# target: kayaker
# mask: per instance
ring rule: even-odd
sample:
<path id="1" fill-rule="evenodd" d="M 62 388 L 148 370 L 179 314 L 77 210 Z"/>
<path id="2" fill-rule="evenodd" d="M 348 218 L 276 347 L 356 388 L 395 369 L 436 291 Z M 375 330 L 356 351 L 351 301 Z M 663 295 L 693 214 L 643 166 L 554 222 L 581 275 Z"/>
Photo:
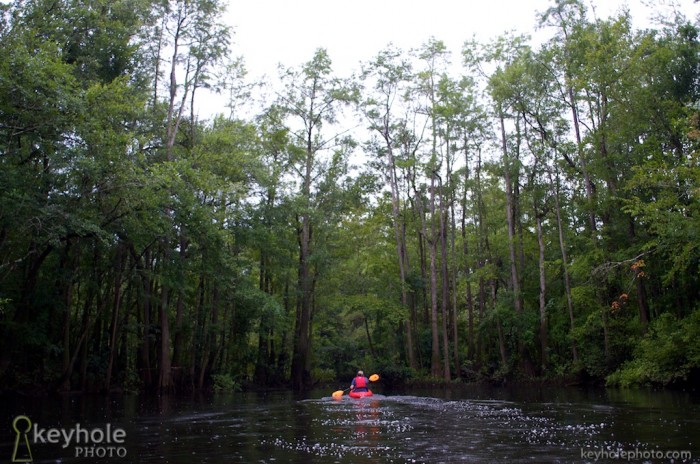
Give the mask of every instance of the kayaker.
<path id="1" fill-rule="evenodd" d="M 369 378 L 365 377 L 363 371 L 359 370 L 356 376 L 352 381 L 350 387 L 350 391 L 361 392 L 367 392 L 368 390 Z"/>

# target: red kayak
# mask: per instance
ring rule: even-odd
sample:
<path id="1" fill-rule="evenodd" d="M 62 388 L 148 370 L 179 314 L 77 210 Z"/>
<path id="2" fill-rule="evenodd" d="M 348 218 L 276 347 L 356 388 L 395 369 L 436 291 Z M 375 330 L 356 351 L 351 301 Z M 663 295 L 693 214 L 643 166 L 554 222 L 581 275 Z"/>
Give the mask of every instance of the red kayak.
<path id="1" fill-rule="evenodd" d="M 358 398 L 369 397 L 373 395 L 372 391 L 368 389 L 368 391 L 361 392 L 351 391 L 349 392 L 349 396 L 353 398 Z"/>

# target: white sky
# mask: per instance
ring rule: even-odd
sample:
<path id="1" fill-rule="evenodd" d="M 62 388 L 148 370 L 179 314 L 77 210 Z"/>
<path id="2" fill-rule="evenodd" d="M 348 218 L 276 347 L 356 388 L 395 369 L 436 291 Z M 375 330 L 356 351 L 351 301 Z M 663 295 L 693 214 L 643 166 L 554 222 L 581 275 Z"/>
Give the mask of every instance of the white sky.
<path id="1" fill-rule="evenodd" d="M 274 82 L 278 75 L 278 63 L 288 67 L 296 67 L 310 60 L 318 47 L 326 47 L 332 60 L 335 74 L 345 78 L 355 71 L 359 71 L 361 62 L 368 62 L 390 43 L 405 51 L 419 47 L 432 37 L 443 41 L 451 52 L 453 65 L 460 65 L 460 52 L 464 42 L 474 37 L 482 44 L 508 31 L 536 35 L 537 15 L 553 4 L 552 0 L 270 0 L 228 0 L 227 11 L 224 21 L 234 29 L 231 55 L 243 57 L 250 82 L 264 78 L 268 82 Z M 696 18 L 700 10 L 700 4 L 689 0 L 583 0 L 588 6 L 588 17 L 608 18 L 628 5 L 636 28 L 648 27 L 655 12 L 669 9 L 669 5 L 676 5 L 689 18 Z M 228 112 L 224 106 L 225 97 L 211 95 L 200 101 L 202 116 Z M 540 33 L 549 38 L 553 32 L 545 31 Z"/>
<path id="2" fill-rule="evenodd" d="M 252 78 L 265 74 L 274 78 L 277 74 L 277 63 L 295 67 L 310 60 L 318 47 L 325 47 L 328 51 L 337 74 L 342 76 L 358 69 L 360 61 L 369 61 L 390 42 L 404 50 L 418 47 L 431 37 L 444 41 L 454 56 L 458 55 L 463 43 L 474 35 L 481 43 L 510 30 L 532 34 L 536 25 L 536 14 L 554 4 L 551 0 L 280 0 L 229 0 L 226 22 L 234 27 L 234 54 L 243 56 Z M 597 18 L 605 18 L 618 11 L 625 5 L 629 6 L 636 27 L 643 26 L 653 13 L 653 9 L 643 6 L 649 0 L 584 0 L 589 6 L 589 15 L 595 10 Z M 700 7 L 691 0 L 679 0 L 687 17 L 694 18 Z M 655 10 L 670 0 L 655 0 Z"/>

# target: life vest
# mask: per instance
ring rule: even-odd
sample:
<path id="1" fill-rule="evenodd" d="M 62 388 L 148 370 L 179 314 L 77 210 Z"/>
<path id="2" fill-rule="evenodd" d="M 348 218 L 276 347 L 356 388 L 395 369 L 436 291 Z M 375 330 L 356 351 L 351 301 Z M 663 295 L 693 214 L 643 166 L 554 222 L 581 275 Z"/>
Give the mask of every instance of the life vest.
<path id="1" fill-rule="evenodd" d="M 365 377 L 361 376 L 357 376 L 355 379 L 355 387 L 356 389 L 363 388 L 367 388 L 367 380 Z"/>

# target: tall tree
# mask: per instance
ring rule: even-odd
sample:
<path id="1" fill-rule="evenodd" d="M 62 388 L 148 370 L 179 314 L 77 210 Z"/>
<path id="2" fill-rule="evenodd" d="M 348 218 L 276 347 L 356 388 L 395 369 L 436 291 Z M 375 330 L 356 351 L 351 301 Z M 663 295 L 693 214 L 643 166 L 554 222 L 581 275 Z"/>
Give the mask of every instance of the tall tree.
<path id="1" fill-rule="evenodd" d="M 495 61 L 498 67 L 489 80 L 489 87 L 494 109 L 494 116 L 498 122 L 502 169 L 504 181 L 506 205 L 506 222 L 508 242 L 509 286 L 514 312 L 517 318 L 522 319 L 524 307 L 521 283 L 523 259 L 518 260 L 518 250 L 522 251 L 522 241 L 517 238 L 520 220 L 519 215 L 521 209 L 519 192 L 522 163 L 520 158 L 523 147 L 523 123 L 522 114 L 517 105 L 519 96 L 522 91 L 519 78 L 523 73 L 523 57 L 528 56 L 531 52 L 523 37 L 501 37 L 491 46 L 490 59 Z M 524 340 L 518 336 L 518 360 L 522 368 L 527 374 L 531 369 L 525 351 Z"/>
<path id="2" fill-rule="evenodd" d="M 414 312 L 409 307 L 409 291 L 407 279 L 410 271 L 405 230 L 405 219 L 401 214 L 401 202 L 396 152 L 400 150 L 401 140 L 415 140 L 407 137 L 408 125 L 406 116 L 402 116 L 402 102 L 407 96 L 408 85 L 412 77 L 411 65 L 406 58 L 402 58 L 402 51 L 391 48 L 381 51 L 377 56 L 363 71 L 363 80 L 370 78 L 373 88 L 364 91 L 366 97 L 362 104 L 362 110 L 369 123 L 370 129 L 378 133 L 378 140 L 369 143 L 369 148 L 379 157 L 384 157 L 385 161 L 380 161 L 381 169 L 388 185 L 391 197 L 391 214 L 395 239 L 401 290 L 401 305 L 409 311 L 404 323 L 408 364 L 413 369 L 417 368 L 413 335 L 416 323 Z"/>
<path id="3" fill-rule="evenodd" d="M 158 48 L 171 51 L 170 59 L 165 61 L 169 66 L 164 142 L 164 159 L 166 163 L 176 162 L 175 145 L 188 99 L 191 103 L 189 108 L 194 109 L 194 100 L 196 88 L 206 82 L 207 69 L 217 64 L 225 53 L 230 33 L 229 29 L 217 22 L 223 10 L 218 1 L 200 0 L 195 2 L 175 0 L 163 5 L 162 28 L 164 43 Z M 171 347 L 170 307 L 171 297 L 180 308 L 183 295 L 181 290 L 176 290 L 174 295 L 170 295 L 172 285 L 167 278 L 161 281 L 161 302 L 159 306 L 158 316 L 160 327 L 159 373 L 158 388 L 165 391 L 173 389 Z M 186 258 L 189 240 L 185 225 L 174 223 L 172 228 L 178 231 L 177 236 L 165 235 L 160 249 L 166 263 L 174 263 L 176 259 L 174 250 L 179 249 L 180 256 Z M 194 132 L 194 114 L 190 117 L 191 129 L 189 136 L 192 139 Z M 172 207 L 168 207 L 166 214 L 173 216 Z M 177 76 L 184 72 L 184 76 L 180 81 Z M 172 272 L 166 268 L 165 272 Z"/>
<path id="4" fill-rule="evenodd" d="M 337 120 L 337 112 L 342 104 L 349 102 L 355 97 L 348 85 L 332 74 L 331 60 L 325 49 L 318 49 L 311 60 L 299 68 L 286 70 L 282 76 L 285 89 L 278 103 L 289 119 L 291 133 L 298 152 L 292 167 L 298 177 L 299 188 L 296 204 L 296 224 L 299 252 L 295 333 L 294 337 L 291 374 L 294 387 L 300 391 L 311 383 L 311 319 L 316 278 L 313 261 L 314 234 L 319 206 L 323 199 L 318 183 L 336 167 L 335 163 L 344 161 L 333 154 L 333 149 L 348 141 L 341 138 L 339 132 L 328 134 L 324 125 L 332 126 Z"/>
<path id="5" fill-rule="evenodd" d="M 445 204 L 442 200 L 441 175 L 445 168 L 443 157 L 438 114 L 438 85 L 445 72 L 445 68 L 449 62 L 449 53 L 444 42 L 431 38 L 416 51 L 417 57 L 424 65 L 417 74 L 416 95 L 426 99 L 422 109 L 428 122 L 431 133 L 430 141 L 431 145 L 429 157 L 425 164 L 425 169 L 429 182 L 428 190 L 429 196 L 426 214 L 430 224 L 425 223 L 422 234 L 427 238 L 429 258 L 432 349 L 431 354 L 431 375 L 451 379 L 448 329 L 447 331 L 449 298 L 445 291 L 449 283 L 449 277 L 443 271 L 438 278 L 438 247 L 445 252 L 446 241 L 440 239 L 444 236 Z M 442 361 L 439 357 L 442 350 Z"/>

